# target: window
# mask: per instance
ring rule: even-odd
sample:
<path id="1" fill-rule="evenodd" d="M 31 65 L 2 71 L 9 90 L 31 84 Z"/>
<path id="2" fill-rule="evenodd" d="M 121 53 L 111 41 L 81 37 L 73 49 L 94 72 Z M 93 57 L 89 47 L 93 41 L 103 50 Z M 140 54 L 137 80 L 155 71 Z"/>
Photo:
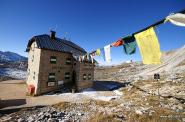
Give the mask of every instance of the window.
<path id="1" fill-rule="evenodd" d="M 31 49 L 34 53 L 34 47 L 31 47 Z"/>
<path id="2" fill-rule="evenodd" d="M 35 81 L 35 72 L 33 72 L 33 78 Z"/>
<path id="3" fill-rule="evenodd" d="M 86 74 L 83 74 L 83 80 L 86 80 Z"/>
<path id="4" fill-rule="evenodd" d="M 49 73 L 48 80 L 49 81 L 55 81 L 55 73 Z"/>
<path id="5" fill-rule="evenodd" d="M 27 70 L 29 76 L 30 73 L 30 69 Z"/>
<path id="6" fill-rule="evenodd" d="M 91 74 L 88 74 L 88 80 L 91 80 Z"/>
<path id="7" fill-rule="evenodd" d="M 66 64 L 69 65 L 71 64 L 71 58 L 66 58 Z"/>
<path id="8" fill-rule="evenodd" d="M 70 72 L 66 72 L 65 75 L 65 79 L 70 79 Z"/>
<path id="9" fill-rule="evenodd" d="M 36 44 L 34 42 L 34 48 L 36 48 Z"/>
<path id="10" fill-rule="evenodd" d="M 56 56 L 51 56 L 50 59 L 50 63 L 52 64 L 56 64 L 57 59 Z"/>
<path id="11" fill-rule="evenodd" d="M 34 60 L 34 55 L 32 55 L 32 63 Z"/>

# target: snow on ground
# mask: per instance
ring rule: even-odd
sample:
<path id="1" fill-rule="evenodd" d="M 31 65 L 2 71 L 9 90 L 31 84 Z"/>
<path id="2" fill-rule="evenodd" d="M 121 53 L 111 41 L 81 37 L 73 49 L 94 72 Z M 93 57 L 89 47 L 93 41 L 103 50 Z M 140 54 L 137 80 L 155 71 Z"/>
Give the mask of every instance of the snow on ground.
<path id="1" fill-rule="evenodd" d="M 90 92 L 84 91 L 86 92 L 78 93 L 79 94 L 83 94 L 83 95 L 92 99 L 106 101 L 111 101 L 109 100 L 114 99 L 120 97 L 119 95 L 115 94 L 106 94 L 106 92 L 102 93 L 104 92 L 92 91 L 88 91 Z"/>
<path id="2" fill-rule="evenodd" d="M 45 95 L 48 96 L 57 96 L 62 98 L 66 98 L 66 99 L 75 101 L 80 100 L 85 98 L 88 99 L 100 100 L 105 101 L 109 101 L 113 99 L 120 98 L 120 96 L 123 94 L 117 90 L 113 91 L 114 92 L 110 91 L 96 91 L 96 90 L 92 88 L 87 88 L 89 89 L 86 89 L 79 93 L 63 93 L 59 94 Z"/>
<path id="3" fill-rule="evenodd" d="M 11 77 L 17 79 L 26 79 L 26 71 L 16 69 L 12 68 L 0 68 L 0 75 L 5 76 Z"/>
<path id="4" fill-rule="evenodd" d="M 118 90 L 116 90 L 112 91 L 117 95 L 118 95 L 122 96 L 123 94 L 123 92 L 121 92 Z"/>

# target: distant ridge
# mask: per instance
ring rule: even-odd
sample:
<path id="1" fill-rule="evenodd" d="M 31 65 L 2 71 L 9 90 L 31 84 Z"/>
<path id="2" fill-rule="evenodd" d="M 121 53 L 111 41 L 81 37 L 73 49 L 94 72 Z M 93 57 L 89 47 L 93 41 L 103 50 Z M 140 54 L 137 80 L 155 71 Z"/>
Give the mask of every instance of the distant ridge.
<path id="1" fill-rule="evenodd" d="M 23 61 L 27 61 L 28 59 L 29 58 L 20 55 L 16 53 L 8 51 L 2 52 L 4 51 L 0 51 L 0 62 L 8 62 L 6 61 L 11 62 Z"/>

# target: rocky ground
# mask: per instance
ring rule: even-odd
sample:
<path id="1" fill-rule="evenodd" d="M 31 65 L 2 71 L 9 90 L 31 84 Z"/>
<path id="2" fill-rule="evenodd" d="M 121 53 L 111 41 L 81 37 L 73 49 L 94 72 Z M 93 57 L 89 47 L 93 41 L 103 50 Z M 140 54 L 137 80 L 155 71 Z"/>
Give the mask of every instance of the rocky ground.
<path id="1" fill-rule="evenodd" d="M 39 121 L 62 122 L 84 121 L 95 122 L 120 122 L 124 121 L 133 122 L 139 121 L 140 122 L 185 122 L 185 56 L 184 58 L 185 47 L 182 47 L 181 49 L 163 54 L 162 61 L 162 65 L 143 65 L 141 62 L 125 63 L 116 66 L 102 67 L 95 67 L 95 85 L 92 89 L 95 91 L 88 91 L 88 90 L 84 93 L 76 93 L 52 94 L 52 96 L 56 96 L 61 98 L 61 102 L 57 104 L 49 106 L 41 107 L 27 108 L 14 111 L 15 112 L 2 111 L 0 119 L 2 121 L 22 121 L 30 122 Z M 160 80 L 154 80 L 154 73 L 160 73 Z M 106 87 L 109 89 L 102 89 Z"/>
<path id="2" fill-rule="evenodd" d="M 105 122 L 116 121 L 120 122 L 123 121 L 127 121 L 134 122 L 132 121 L 155 122 L 181 122 L 185 121 L 185 78 L 182 80 L 178 80 L 178 78 L 174 78 L 176 79 L 166 81 L 164 80 L 159 81 L 151 80 L 138 80 L 128 83 L 116 90 L 110 91 L 91 91 L 83 93 L 79 93 L 71 94 L 73 93 L 55 94 L 51 96 L 59 96 L 64 99 L 65 97 L 65 103 L 64 101 L 54 105 L 42 107 L 37 107 L 21 109 L 13 113 L 4 111 L 0 118 L 1 121 L 9 121 L 30 122 L 39 121 L 62 122 L 84 121 L 95 122 Z"/>
<path id="3" fill-rule="evenodd" d="M 180 122 L 185 121 L 185 96 L 184 98 L 185 90 L 184 92 L 185 86 L 185 81 L 177 82 L 172 81 L 167 83 L 163 81 L 159 82 L 147 80 L 144 81 L 136 81 L 131 83 L 127 86 L 120 88 L 117 90 L 111 91 L 116 93 L 118 97 L 112 97 L 109 99 L 104 99 L 109 94 L 106 92 L 102 92 L 104 95 L 95 96 L 93 93 L 88 93 L 87 95 L 91 99 L 85 99 L 86 97 L 83 93 L 73 94 L 62 94 L 61 98 L 65 97 L 65 98 L 69 97 L 74 100 L 72 100 L 69 102 L 61 102 L 55 105 L 38 108 L 37 107 L 21 109 L 16 112 L 11 113 L 5 112 L 3 114 L 1 118 L 0 116 L 1 121 L 23 121 L 30 122 L 39 121 L 62 122 L 83 121 L 98 122 L 119 121 L 117 122 L 126 121 L 131 121 L 129 122 L 137 121 L 166 122 Z"/>
<path id="4" fill-rule="evenodd" d="M 81 113 L 77 113 L 74 111 L 67 112 L 65 111 L 59 110 L 53 107 L 49 106 L 50 107 L 36 107 L 23 109 L 16 113 L 13 113 L 8 115 L 1 118 L 1 121 L 11 121 L 26 122 L 24 121 L 33 122 L 60 122 L 75 121 L 79 121 L 81 117 L 82 116 L 85 114 Z"/>

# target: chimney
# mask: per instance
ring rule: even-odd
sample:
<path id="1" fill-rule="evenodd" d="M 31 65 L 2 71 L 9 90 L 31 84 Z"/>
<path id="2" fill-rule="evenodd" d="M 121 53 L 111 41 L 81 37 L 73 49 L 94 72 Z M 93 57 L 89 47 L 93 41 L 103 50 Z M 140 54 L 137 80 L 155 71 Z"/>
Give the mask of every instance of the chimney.
<path id="1" fill-rule="evenodd" d="M 56 32 L 51 30 L 50 32 L 52 33 L 50 35 L 51 39 L 55 39 L 55 36 Z"/>

